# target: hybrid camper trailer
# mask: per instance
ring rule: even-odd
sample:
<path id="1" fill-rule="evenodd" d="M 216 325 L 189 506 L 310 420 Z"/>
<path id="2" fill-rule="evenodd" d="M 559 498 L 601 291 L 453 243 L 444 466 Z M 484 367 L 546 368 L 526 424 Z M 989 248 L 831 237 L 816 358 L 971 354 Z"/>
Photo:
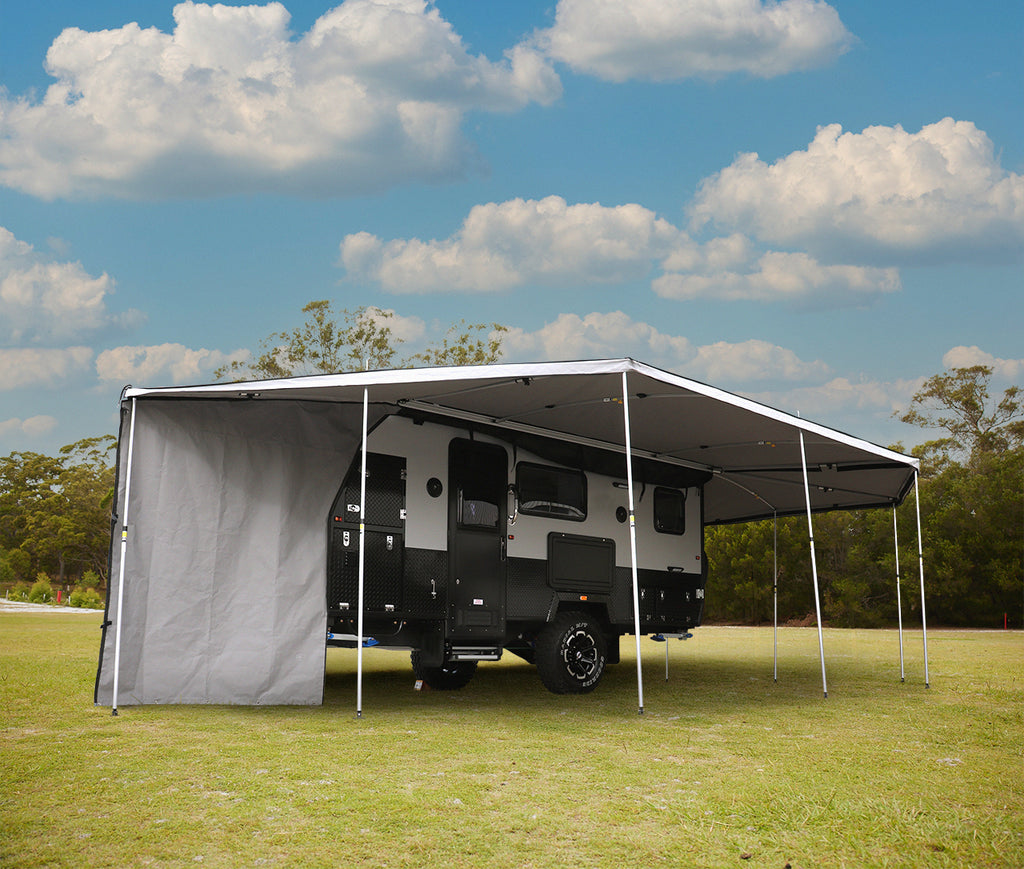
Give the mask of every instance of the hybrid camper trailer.
<path id="1" fill-rule="evenodd" d="M 368 437 L 365 489 L 365 634 L 375 646 L 411 649 L 415 674 L 432 688 L 453 689 L 467 684 L 479 661 L 498 660 L 506 650 L 534 663 L 545 686 L 554 693 L 582 693 L 595 689 L 607 663 L 618 663 L 619 637 L 634 630 L 625 458 L 533 437 L 528 450 L 509 438 L 407 416 L 388 416 Z M 710 473 L 666 467 L 643 477 L 636 513 L 641 631 L 681 636 L 701 623 L 706 575 L 703 547 L 702 487 Z M 355 646 L 357 639 L 361 453 L 355 457 L 330 511 L 327 575 L 328 642 L 333 645 Z"/>

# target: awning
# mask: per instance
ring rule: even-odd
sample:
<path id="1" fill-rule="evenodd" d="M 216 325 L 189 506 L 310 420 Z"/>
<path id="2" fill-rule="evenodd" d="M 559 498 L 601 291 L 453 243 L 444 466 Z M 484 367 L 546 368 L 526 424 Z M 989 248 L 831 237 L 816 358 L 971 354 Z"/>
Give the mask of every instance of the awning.
<path id="1" fill-rule="evenodd" d="M 484 430 L 500 430 L 511 440 L 535 445 L 547 438 L 574 445 L 593 462 L 619 462 L 625 445 L 622 421 L 621 373 L 627 371 L 634 456 L 642 483 L 645 465 L 663 479 L 669 468 L 702 472 L 711 475 L 705 489 L 705 521 L 711 525 L 802 513 L 805 509 L 799 433 L 804 435 L 813 511 L 888 506 L 900 503 L 912 487 L 919 460 L 725 391 L 628 359 L 376 371 L 204 386 L 125 390 L 125 399 L 232 399 L 242 401 L 295 401 L 359 403 L 365 387 L 374 405 L 390 405 L 394 411 L 459 420 Z"/>

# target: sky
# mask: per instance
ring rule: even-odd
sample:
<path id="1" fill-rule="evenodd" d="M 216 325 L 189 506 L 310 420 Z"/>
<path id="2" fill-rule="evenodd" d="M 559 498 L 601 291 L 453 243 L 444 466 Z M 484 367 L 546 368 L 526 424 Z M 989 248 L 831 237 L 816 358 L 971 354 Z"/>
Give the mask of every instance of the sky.
<path id="1" fill-rule="evenodd" d="M 750 0 L 515 0 L 347 0 L 339 5 L 303 0 L 247 6 L 154 0 L 51 0 L 0 6 L 0 451 L 50 452 L 82 438 L 116 432 L 121 388 L 211 382 L 216 368 L 254 353 L 269 334 L 299 326 L 305 303 L 326 298 L 338 309 L 379 308 L 413 354 L 458 322 L 503 324 L 505 361 L 633 357 L 885 445 L 920 443 L 930 435 L 894 419 L 925 379 L 949 367 L 988 364 L 994 392 L 1024 379 L 1024 5 L 1011 1 Z"/>

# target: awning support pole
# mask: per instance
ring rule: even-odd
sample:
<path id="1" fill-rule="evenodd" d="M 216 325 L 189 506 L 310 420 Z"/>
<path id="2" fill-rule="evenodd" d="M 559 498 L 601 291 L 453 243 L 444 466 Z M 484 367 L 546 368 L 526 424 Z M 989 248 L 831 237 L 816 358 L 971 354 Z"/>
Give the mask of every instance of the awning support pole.
<path id="1" fill-rule="evenodd" d="M 777 531 L 777 511 L 773 511 L 773 681 L 777 683 L 778 671 L 777 637 L 778 629 L 778 557 L 777 552 L 778 548 Z"/>
<path id="2" fill-rule="evenodd" d="M 121 536 L 117 604 L 112 707 L 112 716 L 118 716 L 119 678 L 125 566 L 128 536 L 128 523 L 133 457 L 135 422 L 136 416 L 136 399 L 132 397 L 131 416 L 128 446 L 124 504 L 121 510 Z"/>
<path id="3" fill-rule="evenodd" d="M 816 559 L 807 464 L 803 432 L 801 429 L 799 437 L 808 526 L 816 611 L 818 635 L 824 697 L 828 697 L 824 652 L 818 576 Z"/>
<path id="4" fill-rule="evenodd" d="M 362 718 L 362 696 L 364 609 L 365 549 L 365 516 L 368 430 L 368 389 L 364 388 L 361 440 L 360 510 L 359 529 L 358 584 L 357 666 L 357 701 L 356 718 Z"/>
<path id="5" fill-rule="evenodd" d="M 627 372 L 622 371 L 623 410 L 625 437 L 625 445 L 629 510 L 629 528 L 631 552 L 632 584 L 634 627 L 636 646 L 638 702 L 638 711 L 641 716 L 644 712 L 643 683 L 642 672 L 638 572 L 633 474 L 632 469 L 632 456 L 627 377 Z"/>
<path id="6" fill-rule="evenodd" d="M 927 633 L 925 602 L 924 570 L 923 561 L 923 543 L 922 539 L 919 488 L 918 481 L 919 475 L 915 470 L 915 498 L 917 529 L 918 553 L 920 580 L 923 640 L 923 646 L 925 677 L 925 688 L 930 687 L 928 664 Z"/>
<path id="7" fill-rule="evenodd" d="M 894 505 L 893 512 L 895 554 L 896 586 L 898 621 L 899 650 L 901 683 L 905 681 L 904 652 L 903 631 L 901 597 L 900 576 L 899 553 L 897 515 L 896 507 Z"/>

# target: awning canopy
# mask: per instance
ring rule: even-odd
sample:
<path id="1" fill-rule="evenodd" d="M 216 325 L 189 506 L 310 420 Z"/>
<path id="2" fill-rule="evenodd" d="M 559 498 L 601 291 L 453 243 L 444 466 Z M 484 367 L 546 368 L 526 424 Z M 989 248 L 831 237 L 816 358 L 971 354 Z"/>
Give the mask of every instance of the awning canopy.
<path id="1" fill-rule="evenodd" d="M 172 703 L 315 704 L 322 701 L 327 614 L 323 587 L 326 550 L 324 522 L 343 476 L 364 440 L 364 432 L 392 412 L 455 422 L 473 431 L 497 433 L 515 448 L 627 479 L 625 420 L 629 419 L 634 484 L 705 485 L 704 522 L 725 523 L 803 512 L 806 508 L 801 441 L 806 448 L 811 510 L 895 505 L 914 484 L 917 460 L 706 385 L 628 359 L 380 371 L 231 384 L 152 389 L 128 388 L 123 392 L 115 514 L 121 529 L 119 544 L 112 540 L 110 585 L 95 695 L 100 704 Z M 638 688 L 643 709 L 638 645 Z M 634 568 L 634 616 L 638 610 Z"/>
<path id="2" fill-rule="evenodd" d="M 708 475 L 704 505 L 706 523 L 719 524 L 801 513 L 806 509 L 799 439 L 804 438 L 813 511 L 888 506 L 900 503 L 913 485 L 918 460 L 855 437 L 716 388 L 628 359 L 376 371 L 238 383 L 152 389 L 127 388 L 123 397 L 146 400 L 200 399 L 268 402 L 361 403 L 364 388 L 379 410 L 458 420 L 479 430 L 501 431 L 510 441 L 535 449 L 546 439 L 573 445 L 577 454 L 605 470 L 623 455 L 622 372 L 627 372 L 633 454 L 639 482 L 695 472 Z"/>

